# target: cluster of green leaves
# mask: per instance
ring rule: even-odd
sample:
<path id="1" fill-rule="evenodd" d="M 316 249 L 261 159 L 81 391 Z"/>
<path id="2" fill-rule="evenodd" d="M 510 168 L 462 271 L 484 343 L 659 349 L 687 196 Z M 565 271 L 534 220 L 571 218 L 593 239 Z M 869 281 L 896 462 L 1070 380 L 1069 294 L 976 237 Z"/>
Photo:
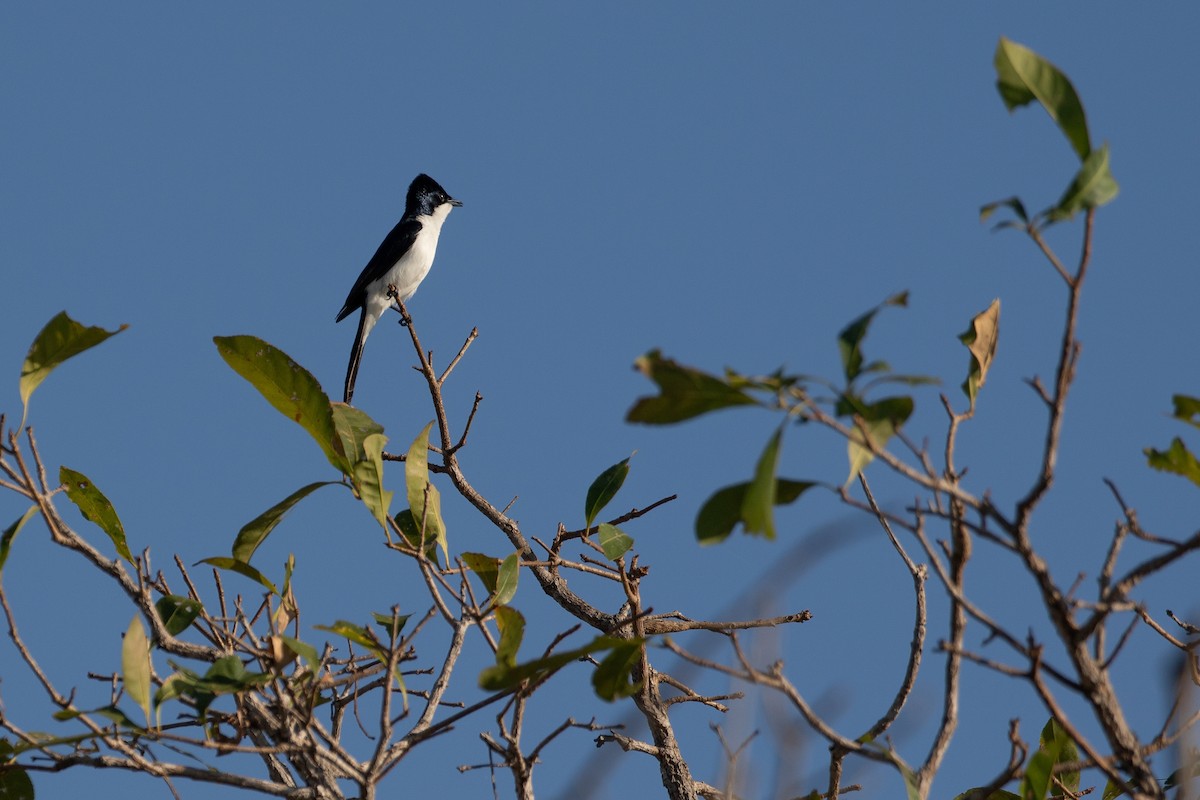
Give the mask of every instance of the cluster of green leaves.
<path id="1" fill-rule="evenodd" d="M 842 367 L 841 380 L 833 381 L 777 371 L 765 377 L 752 377 L 727 369 L 723 375 L 711 374 L 664 357 L 654 350 L 636 360 L 635 366 L 658 386 L 659 394 L 639 399 L 627 413 L 628 421 L 650 424 L 672 424 L 725 408 L 752 406 L 783 414 L 784 419 L 767 440 L 750 480 L 727 486 L 714 493 L 700 508 L 696 522 L 696 536 L 703 545 L 724 541 L 740 523 L 746 533 L 775 539 L 774 507 L 791 503 L 819 482 L 778 477 L 782 439 L 790 421 L 807 422 L 827 412 L 846 422 L 849 480 L 853 480 L 885 447 L 915 411 L 914 397 L 906 394 L 877 394 L 879 388 L 898 385 L 912 387 L 937 382 L 932 378 L 895 372 L 886 361 L 866 359 L 863 345 L 876 316 L 885 308 L 907 306 L 907 292 L 892 296 L 847 324 L 838 335 L 837 344 Z M 962 388 L 972 408 L 996 354 L 1000 305 L 998 300 L 972 319 L 968 331 L 959 337 L 971 353 L 968 374 Z"/>
<path id="2" fill-rule="evenodd" d="M 500 635 L 495 664 L 482 672 L 479 680 L 481 687 L 494 691 L 510 690 L 525 682 L 538 683 L 573 662 L 586 659 L 597 653 L 608 651 L 592 674 L 592 683 L 597 696 L 608 701 L 630 696 L 639 690 L 642 684 L 631 677 L 639 661 L 644 643 L 642 639 L 599 636 L 580 647 L 539 657 L 519 664 L 517 654 L 524 637 L 525 618 L 508 604 L 515 594 L 519 572 L 519 553 L 513 553 L 501 560 L 478 553 L 465 553 L 461 558 L 481 581 L 487 591 Z M 585 497 L 584 530 L 590 533 L 599 514 L 616 496 L 628 476 L 630 459 L 626 458 L 603 471 L 590 485 Z M 611 523 L 601 523 L 595 528 L 598 543 L 608 559 L 618 562 L 634 544 L 633 539 Z"/>
<path id="3" fill-rule="evenodd" d="M 986 204 L 981 208 L 981 219 L 986 219 L 1000 207 L 1008 208 L 1020 221 L 1004 221 L 996 227 L 1038 228 L 1072 218 L 1076 213 L 1105 205 L 1116 197 L 1119 188 L 1110 171 L 1108 145 L 1093 149 L 1083 106 L 1075 89 L 1067 77 L 1055 66 L 1031 50 L 1002 37 L 995 53 L 994 63 L 997 74 L 997 87 L 1003 101 L 1010 112 L 1036 101 L 1045 109 L 1068 140 L 1080 163 L 1080 167 L 1056 204 L 1031 217 L 1020 198 L 1014 197 Z"/>

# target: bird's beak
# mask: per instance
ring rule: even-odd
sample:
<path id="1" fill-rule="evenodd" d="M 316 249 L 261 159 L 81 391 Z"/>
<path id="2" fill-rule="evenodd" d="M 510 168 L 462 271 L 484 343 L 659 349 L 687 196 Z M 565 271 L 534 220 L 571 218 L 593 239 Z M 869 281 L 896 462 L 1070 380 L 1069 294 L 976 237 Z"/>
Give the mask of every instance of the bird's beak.
<path id="1" fill-rule="evenodd" d="M 451 206 L 456 207 L 462 207 L 463 203 L 459 200 L 453 198 L 449 200 Z"/>

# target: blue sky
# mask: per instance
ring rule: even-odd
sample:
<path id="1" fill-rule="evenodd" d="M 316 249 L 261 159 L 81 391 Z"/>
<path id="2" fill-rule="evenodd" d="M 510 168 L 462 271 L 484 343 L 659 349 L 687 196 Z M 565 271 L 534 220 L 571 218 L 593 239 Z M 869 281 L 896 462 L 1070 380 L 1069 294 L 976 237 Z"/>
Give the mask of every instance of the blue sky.
<path id="1" fill-rule="evenodd" d="M 518 495 L 514 513 L 530 533 L 580 525 L 584 492 L 598 471 L 637 450 L 619 508 L 678 493 L 680 499 L 627 529 L 653 570 L 645 591 L 657 608 L 703 617 L 749 612 L 729 605 L 787 553 L 800 565 L 769 588 L 781 610 L 812 609 L 815 619 L 777 644 L 795 676 L 851 736 L 875 719 L 900 676 L 910 625 L 908 577 L 869 523 L 821 497 L 781 511 L 777 543 L 736 537 L 719 548 L 698 549 L 690 532 L 696 509 L 714 489 L 747 477 L 776 420 L 760 412 L 728 412 L 672 429 L 626 425 L 624 411 L 651 387 L 629 365 L 651 347 L 703 368 L 836 374 L 836 331 L 894 291 L 911 290 L 911 307 L 881 315 L 866 347 L 904 371 L 939 376 L 956 401 L 967 358 L 955 336 L 996 296 L 1003 300 L 999 357 L 959 450 L 973 485 L 1013 502 L 1032 481 L 1043 415 L 1024 378 L 1050 374 L 1065 291 L 1028 241 L 978 224 L 981 203 L 1019 193 L 1033 208 L 1052 204 L 1076 169 L 1068 144 L 1039 109 L 1008 115 L 994 89 L 992 54 L 1002 34 L 1036 49 L 1074 79 L 1096 140 L 1109 142 L 1121 196 L 1098 214 L 1096 252 L 1080 322 L 1084 352 L 1065 434 L 1060 478 L 1035 533 L 1058 574 L 1093 581 L 1118 512 L 1100 479 L 1113 478 L 1148 528 L 1168 537 L 1191 533 L 1200 504 L 1185 482 L 1146 470 L 1140 449 L 1184 432 L 1167 418 L 1172 393 L 1200 394 L 1188 333 L 1199 289 L 1192 242 L 1200 119 L 1194 91 L 1200 11 L 1190 6 L 1003 4 L 529 5 L 260 4 L 224 8 L 134 3 L 8 5 L 0 14 L 0 103 L 7 113 L 0 158 L 0 257 L 5 277 L 0 332 L 0 408 L 19 417 L 17 374 L 33 334 L 62 308 L 84 323 L 131 329 L 52 375 L 29 411 L 47 460 L 88 473 L 117 506 L 135 550 L 150 547 L 159 566 L 225 553 L 240 526 L 303 484 L 332 476 L 318 450 L 221 362 L 210 337 L 248 332 L 278 345 L 338 393 L 354 328 L 332 321 L 356 275 L 398 217 L 411 176 L 428 171 L 466 205 L 446 222 L 435 267 L 410 306 L 423 340 L 444 364 L 474 325 L 481 333 L 447 390 L 460 422 L 477 390 L 486 396 L 462 462 L 471 480 L 499 506 Z M 309 625 L 422 600 L 412 574 L 382 552 L 374 521 L 346 493 L 312 496 L 275 534 L 257 558 L 275 565 L 294 552 Z M 115 668 L 128 609 L 31 525 L 18 542 L 4 580 L 57 679 Z M 1046 715 L 1015 683 L 972 671 L 962 736 L 934 793 L 948 796 L 989 778 L 1006 756 L 1005 721 L 1019 714 L 1031 739 Z M 369 340 L 355 398 L 402 450 L 431 416 L 403 331 L 386 323 Z M 459 776 L 453 765 L 486 760 L 476 729 L 465 725 L 452 747 L 395 780 L 470 797 L 491 792 L 484 770 Z M 1018 629 L 1045 631 L 1024 582 L 999 553 L 980 548 L 978 593 Z M 1168 654 L 1148 637 L 1134 638 L 1144 654 L 1122 682 L 1142 732 L 1151 732 L 1165 711 Z M 768 743 L 752 750 L 762 773 L 754 797 L 820 786 L 825 747 L 811 738 L 780 767 Z M 846 464 L 836 444 L 806 431 L 788 435 L 781 472 L 840 481 Z M 681 712 L 685 745 L 697 766 L 719 758 L 710 720 L 732 731 L 771 730 L 752 699 L 743 717 Z M 540 774 L 542 797 L 568 796 L 595 750 L 583 733 L 557 742 Z M 917 760 L 936 712 L 939 657 L 931 652 L 909 726 L 896 730 L 897 746 Z M 503 554 L 507 548 L 462 502 L 446 504 L 452 547 Z M 129 777 L 75 775 L 37 781 L 43 797 L 86 785 L 94 797 L 167 790 Z M 1193 582 L 1178 568 L 1140 596 L 1152 610 L 1198 611 Z M 657 777 L 650 760 L 627 754 L 607 763 L 620 774 L 595 795 L 610 798 Z M 933 389 L 920 394 L 909 434 L 938 441 L 943 414 Z M 548 730 L 587 686 L 581 675 L 563 675 L 540 719 Z M 9 665 L 1 687 L 7 713 L 45 713 Z M 562 627 L 527 584 L 516 604 L 540 622 L 534 647 Z M 872 769 L 864 796 L 897 796 L 896 778 Z M 912 492 L 877 471 L 883 497 L 898 507 Z M 1073 259 L 1080 227 L 1055 230 L 1050 241 Z M 14 497 L 2 497 L 3 524 L 24 511 Z M 616 709 L 583 705 L 576 715 L 612 719 Z M 184 785 L 184 797 L 215 797 L 212 789 Z"/>

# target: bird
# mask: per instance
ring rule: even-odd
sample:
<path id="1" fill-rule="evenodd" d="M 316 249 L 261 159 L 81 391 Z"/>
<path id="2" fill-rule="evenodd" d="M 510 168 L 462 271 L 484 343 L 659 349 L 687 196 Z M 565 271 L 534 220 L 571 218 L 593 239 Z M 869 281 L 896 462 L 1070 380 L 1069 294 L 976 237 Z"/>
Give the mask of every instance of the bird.
<path id="1" fill-rule="evenodd" d="M 365 342 L 371 331 L 385 311 L 393 305 L 393 296 L 405 303 L 413 296 L 433 264 L 442 225 L 453 208 L 462 206 L 462 202 L 452 197 L 431 177 L 423 173 L 415 178 L 407 190 L 404 215 L 382 242 L 355 282 L 335 320 L 339 323 L 357 309 L 361 309 L 357 331 L 350 355 L 345 382 L 344 402 L 350 405 Z"/>

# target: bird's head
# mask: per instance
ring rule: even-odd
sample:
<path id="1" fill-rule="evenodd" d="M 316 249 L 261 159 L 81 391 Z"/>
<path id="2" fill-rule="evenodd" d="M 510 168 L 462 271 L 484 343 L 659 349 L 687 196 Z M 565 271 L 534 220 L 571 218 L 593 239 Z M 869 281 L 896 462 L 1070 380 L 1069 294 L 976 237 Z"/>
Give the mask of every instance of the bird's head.
<path id="1" fill-rule="evenodd" d="M 452 207 L 461 207 L 462 203 L 449 195 L 440 184 L 426 174 L 422 173 L 416 177 L 410 185 L 406 200 L 406 214 L 431 215 L 440 206 L 447 204 Z"/>

